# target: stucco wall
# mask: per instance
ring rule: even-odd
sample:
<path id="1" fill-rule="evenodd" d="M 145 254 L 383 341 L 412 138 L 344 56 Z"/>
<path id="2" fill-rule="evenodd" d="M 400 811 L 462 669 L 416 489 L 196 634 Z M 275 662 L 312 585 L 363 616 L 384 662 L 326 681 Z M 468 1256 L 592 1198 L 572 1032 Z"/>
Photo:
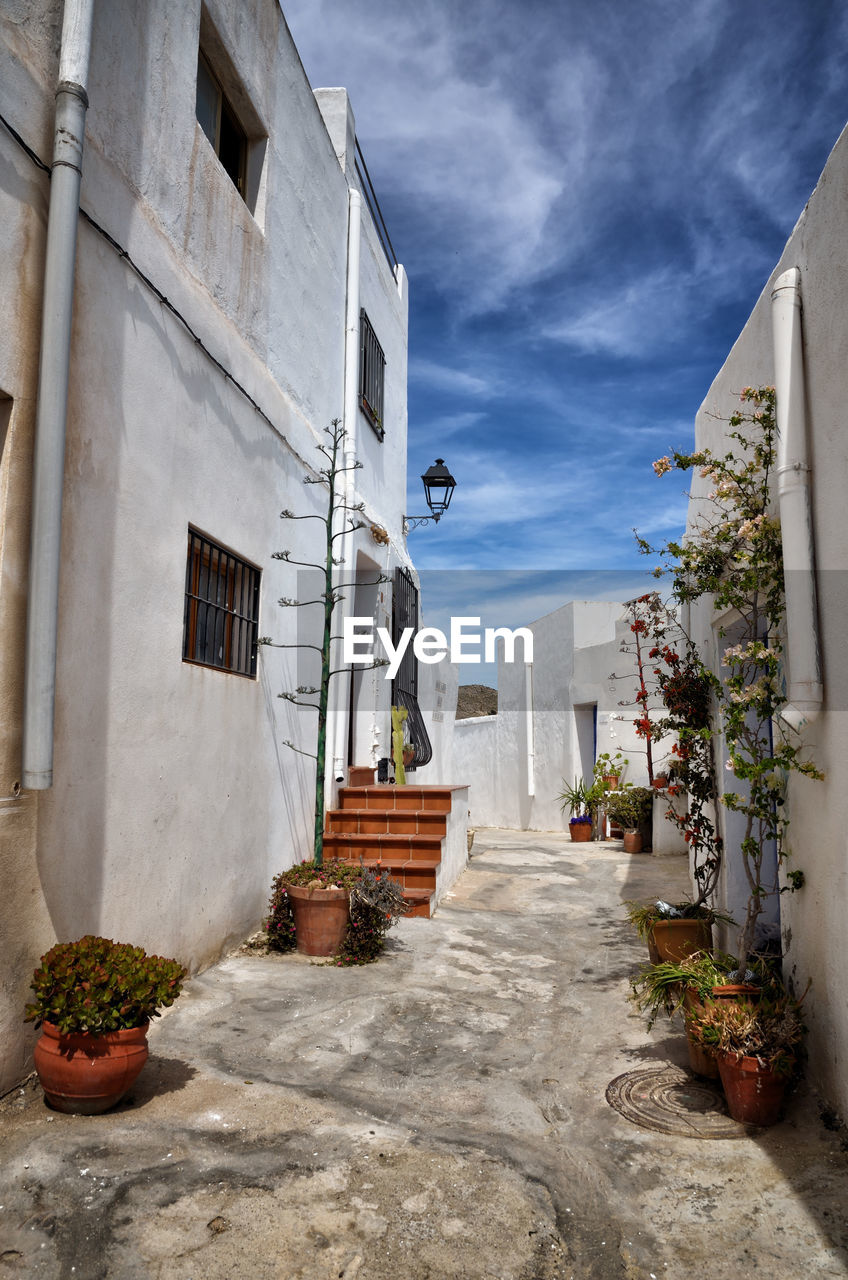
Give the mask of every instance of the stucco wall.
<path id="1" fill-rule="evenodd" d="M 749 320 L 710 389 L 697 418 L 697 445 L 725 450 L 724 421 L 737 404 L 743 386 L 774 384 L 770 293 L 775 277 L 793 265 L 801 269 L 803 343 L 807 378 L 808 431 L 812 471 L 812 496 L 825 702 L 821 716 L 803 732 L 811 757 L 827 773 L 824 783 L 792 777 L 788 795 L 790 867 L 805 871 L 807 885 L 798 893 L 781 895 L 780 905 L 786 973 L 801 991 L 810 977 L 813 982 L 805 1004 L 810 1031 L 809 1073 L 829 1098 L 848 1116 L 848 961 L 843 943 L 845 913 L 848 908 L 848 789 L 844 765 L 848 755 L 848 701 L 846 695 L 845 637 L 848 620 L 846 569 L 848 562 L 848 524 L 845 519 L 845 405 L 848 400 L 848 315 L 844 303 L 848 283 L 848 134 L 843 133 L 832 153 L 825 170 Z M 717 662 L 719 643 L 708 607 L 693 610 L 693 626 L 705 652 Z M 747 896 L 739 872 L 727 871 L 724 886 L 729 905 L 739 910 Z M 696 478 L 693 494 L 701 493 L 703 482 Z"/>
<path id="2" fill-rule="evenodd" d="M 315 713 L 295 710 L 276 694 L 310 681 L 309 667 L 288 650 L 261 648 L 256 681 L 187 664 L 181 660 L 188 527 L 193 526 L 262 569 L 260 632 L 284 643 L 314 637 L 317 619 L 298 634 L 296 611 L 278 608 L 278 598 L 299 596 L 298 570 L 270 557 L 287 548 L 295 559 L 315 560 L 317 522 L 281 522 L 280 509 L 319 514 L 324 490 L 313 484 L 324 428 L 343 411 L 348 185 L 276 0 L 235 7 L 211 0 L 206 11 L 266 138 L 260 196 L 252 213 L 220 165 L 195 118 L 195 82 L 201 11 L 198 1 L 176 6 L 157 0 L 147 6 L 96 5 L 81 205 L 121 244 L 263 411 L 259 413 L 108 243 L 83 220 L 79 230 L 67 437 L 53 789 L 18 797 L 31 465 L 48 180 L 0 129 L 0 283 L 9 321 L 0 353 L 0 427 L 9 418 L 0 465 L 0 688 L 5 712 L 0 730 L 0 922 L 4 945 L 0 1016 L 0 1088 L 20 1077 L 32 1038 L 19 1025 L 29 976 L 40 953 L 55 940 L 93 931 L 132 941 L 199 967 L 260 922 L 272 875 L 311 849 L 313 765 L 282 745 L 287 738 L 311 750 Z M 386 438 L 383 445 L 360 413 L 358 496 L 392 538 L 381 565 L 409 564 L 401 531 L 405 486 L 407 288 L 402 267 L 395 280 L 363 209 L 360 293 L 386 355 Z M 13 4 L 0 17 L 0 109 L 31 146 L 49 161 L 61 4 L 54 0 L 35 15 Z M 354 555 L 374 555 L 368 530 L 356 534 Z"/>
<path id="3" fill-rule="evenodd" d="M 562 812 L 557 798 L 564 782 L 579 776 L 591 780 L 594 761 L 600 753 L 621 751 L 629 761 L 625 779 L 643 786 L 647 780 L 645 748 L 635 735 L 632 708 L 618 705 L 622 699 L 631 701 L 636 682 L 634 660 L 620 649 L 629 632 L 620 602 L 571 602 L 529 625 L 534 637 L 534 659 L 529 687 L 532 706 L 533 763 L 528 762 L 528 680 L 523 662 L 506 663 L 501 650 L 498 668 L 498 714 L 492 717 L 470 718 L 455 722 L 455 758 L 463 761 L 462 780 L 470 783 L 471 825 L 544 830 L 567 830 L 570 814 Z M 597 707 L 596 726 L 592 708 Z"/>

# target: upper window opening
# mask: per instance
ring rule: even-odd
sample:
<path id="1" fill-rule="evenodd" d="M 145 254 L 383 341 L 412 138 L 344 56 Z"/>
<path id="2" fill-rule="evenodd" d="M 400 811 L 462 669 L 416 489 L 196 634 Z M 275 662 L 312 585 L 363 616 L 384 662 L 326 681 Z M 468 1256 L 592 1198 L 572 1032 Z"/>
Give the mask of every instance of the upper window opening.
<path id="1" fill-rule="evenodd" d="M 360 372 L 359 389 L 360 405 L 381 441 L 384 436 L 384 427 L 383 422 L 385 357 L 366 313 L 362 310 L 360 316 Z"/>
<path id="2" fill-rule="evenodd" d="M 246 195 L 248 140 L 220 84 L 214 75 L 207 59 L 201 50 L 198 55 L 196 111 L 197 119 L 225 169 L 244 200 Z"/>

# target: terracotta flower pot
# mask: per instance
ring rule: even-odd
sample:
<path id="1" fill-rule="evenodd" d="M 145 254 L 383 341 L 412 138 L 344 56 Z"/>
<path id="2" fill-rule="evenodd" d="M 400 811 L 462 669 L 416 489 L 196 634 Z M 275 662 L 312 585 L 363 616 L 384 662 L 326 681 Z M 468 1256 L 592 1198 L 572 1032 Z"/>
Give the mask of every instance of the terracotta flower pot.
<path id="1" fill-rule="evenodd" d="M 623 846 L 624 852 L 631 854 L 638 854 L 642 852 L 643 844 L 642 834 L 638 831 L 625 831 L 623 835 Z"/>
<path id="2" fill-rule="evenodd" d="M 758 1001 L 761 993 L 760 988 L 747 984 L 721 984 L 712 987 L 712 996 L 714 1000 L 725 1000 Z"/>
<path id="3" fill-rule="evenodd" d="M 697 951 L 709 951 L 712 947 L 712 932 L 710 923 L 702 919 L 687 919 L 662 919 L 655 922 L 653 932 L 655 944 L 662 960 L 678 962 Z"/>
<path id="4" fill-rule="evenodd" d="M 662 774 L 654 777 L 652 784 L 655 789 L 665 789 L 668 785 L 668 775 Z"/>
<path id="5" fill-rule="evenodd" d="M 760 1065 L 756 1058 L 744 1057 L 737 1059 L 734 1054 L 720 1053 L 718 1057 L 718 1067 L 730 1114 L 733 1119 L 739 1122 L 763 1127 L 776 1124 L 782 1111 L 787 1082 L 786 1077 Z"/>
<path id="6" fill-rule="evenodd" d="M 569 827 L 571 840 L 578 842 L 590 841 L 592 837 L 592 824 L 590 820 L 586 822 L 570 823 Z"/>
<path id="7" fill-rule="evenodd" d="M 614 774 L 609 774 L 607 775 L 602 775 L 604 783 L 608 790 L 614 790 L 618 788 L 619 779 L 620 775 Z"/>
<path id="8" fill-rule="evenodd" d="M 405 767 L 411 764 L 414 758 L 415 752 L 415 748 L 413 744 L 408 746 L 404 746 L 403 751 L 403 763 Z"/>
<path id="9" fill-rule="evenodd" d="M 118 1103 L 134 1082 L 148 1058 L 147 1034 L 149 1022 L 139 1027 L 95 1035 L 90 1033 L 71 1033 L 63 1036 L 55 1025 L 44 1021 L 41 1036 L 36 1044 L 34 1054 L 36 1069 L 46 1098 L 52 1107 L 64 1113 L 90 1115 L 102 1113 Z"/>
<path id="10" fill-rule="evenodd" d="M 349 919 L 349 890 L 337 888 L 322 889 L 288 885 L 287 892 L 291 905 L 295 923 L 297 952 L 312 956 L 330 956 L 338 951 L 346 932 Z"/>

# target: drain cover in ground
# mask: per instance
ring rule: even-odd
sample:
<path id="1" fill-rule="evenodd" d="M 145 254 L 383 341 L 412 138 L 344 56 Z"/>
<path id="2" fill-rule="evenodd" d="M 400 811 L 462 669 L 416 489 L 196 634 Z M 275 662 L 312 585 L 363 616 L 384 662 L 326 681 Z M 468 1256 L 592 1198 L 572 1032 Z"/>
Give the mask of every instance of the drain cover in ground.
<path id="1" fill-rule="evenodd" d="M 720 1086 L 698 1078 L 686 1071 L 673 1066 L 631 1071 L 616 1078 L 607 1086 L 606 1097 L 610 1105 L 631 1122 L 648 1129 L 677 1136 L 705 1139 L 729 1139 L 747 1137 L 748 1129 L 730 1118 Z"/>

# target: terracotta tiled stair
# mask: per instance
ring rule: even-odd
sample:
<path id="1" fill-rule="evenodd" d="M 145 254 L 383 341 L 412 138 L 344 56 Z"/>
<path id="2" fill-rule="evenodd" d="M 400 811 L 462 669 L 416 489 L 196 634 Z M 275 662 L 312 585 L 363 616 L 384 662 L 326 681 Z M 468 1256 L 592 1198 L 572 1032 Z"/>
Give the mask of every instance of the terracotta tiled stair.
<path id="1" fill-rule="evenodd" d="M 380 785 L 341 788 L 339 795 L 339 808 L 327 812 L 325 828 L 324 847 L 325 857 L 335 857 L 388 871 L 403 887 L 409 915 L 429 917 L 451 804 L 451 787 Z"/>

